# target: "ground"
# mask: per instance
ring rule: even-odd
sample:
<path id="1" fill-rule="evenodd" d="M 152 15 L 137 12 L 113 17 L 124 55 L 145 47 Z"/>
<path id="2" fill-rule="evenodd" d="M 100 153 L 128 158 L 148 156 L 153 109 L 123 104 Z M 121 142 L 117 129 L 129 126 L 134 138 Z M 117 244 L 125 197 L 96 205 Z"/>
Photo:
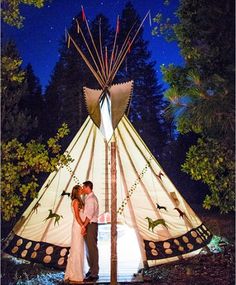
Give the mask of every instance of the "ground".
<path id="1" fill-rule="evenodd" d="M 173 263 L 161 265 L 144 270 L 144 278 L 146 281 L 142 284 L 173 285 L 231 285 L 235 284 L 235 220 L 233 214 L 223 215 L 202 211 L 196 210 L 201 219 L 215 235 L 223 237 L 227 239 L 228 243 L 223 243 L 222 247 L 222 252 L 219 253 L 207 252 L 189 259 Z M 24 284 L 35 285 L 39 285 L 43 284 L 48 285 L 58 284 L 63 284 L 63 272 L 43 267 L 42 265 L 18 262 L 16 259 L 8 258 L 4 255 L 2 255 L 1 285 L 8 285 L 14 284 L 19 285 Z"/>
<path id="2" fill-rule="evenodd" d="M 189 259 L 174 263 L 160 266 L 145 271 L 145 275 L 152 280 L 151 284 L 166 285 L 214 285 L 218 284 L 223 285 L 228 285 L 235 284 L 235 222 L 234 215 L 220 215 L 203 211 L 201 215 L 199 215 L 201 219 L 215 235 L 225 237 L 229 243 L 223 246 L 221 253 L 206 253 L 203 255 L 199 255 Z"/>

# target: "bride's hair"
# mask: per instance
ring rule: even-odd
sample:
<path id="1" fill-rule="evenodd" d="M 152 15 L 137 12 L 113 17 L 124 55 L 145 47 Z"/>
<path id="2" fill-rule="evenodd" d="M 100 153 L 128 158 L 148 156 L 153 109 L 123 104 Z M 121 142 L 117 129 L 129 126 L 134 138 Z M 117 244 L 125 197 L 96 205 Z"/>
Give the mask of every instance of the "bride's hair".
<path id="1" fill-rule="evenodd" d="M 71 197 L 72 202 L 74 199 L 77 199 L 79 203 L 79 207 L 80 209 L 84 207 L 84 203 L 81 197 L 81 195 L 79 195 L 78 190 L 83 187 L 79 186 L 81 185 L 75 185 L 72 190 Z"/>

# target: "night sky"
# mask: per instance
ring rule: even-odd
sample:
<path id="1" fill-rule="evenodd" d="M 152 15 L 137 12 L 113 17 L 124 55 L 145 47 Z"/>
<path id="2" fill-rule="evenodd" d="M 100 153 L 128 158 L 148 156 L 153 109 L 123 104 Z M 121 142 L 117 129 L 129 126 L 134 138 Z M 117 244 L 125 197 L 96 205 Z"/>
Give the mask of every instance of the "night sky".
<path id="1" fill-rule="evenodd" d="M 117 15 L 121 15 L 122 10 L 125 6 L 126 0 L 83 0 L 55 0 L 46 3 L 44 7 L 40 9 L 24 5 L 21 8 L 21 14 L 26 18 L 24 22 L 24 28 L 18 29 L 2 23 L 2 32 L 3 40 L 12 39 L 16 42 L 17 47 L 23 60 L 23 66 L 31 63 L 34 71 L 44 89 L 48 83 L 50 76 L 59 56 L 58 50 L 60 41 L 64 38 L 65 29 L 70 27 L 74 16 L 78 14 L 81 10 L 81 5 L 83 5 L 88 20 L 93 20 L 98 13 L 101 13 L 108 17 L 112 26 L 115 27 Z M 159 65 L 172 63 L 177 64 L 182 64 L 183 60 L 180 54 L 176 43 L 167 43 L 162 37 L 152 36 L 149 22 L 147 19 L 144 26 L 144 38 L 149 41 L 149 49 L 152 54 L 152 59 L 156 61 L 156 67 L 159 80 L 163 84 Z M 151 14 L 153 18 L 158 12 L 162 12 L 166 16 L 172 16 L 174 11 L 178 5 L 178 0 L 170 1 L 171 5 L 167 6 L 163 6 L 163 0 L 135 0 L 131 1 L 141 17 L 144 17 L 148 10 L 151 10 Z"/>

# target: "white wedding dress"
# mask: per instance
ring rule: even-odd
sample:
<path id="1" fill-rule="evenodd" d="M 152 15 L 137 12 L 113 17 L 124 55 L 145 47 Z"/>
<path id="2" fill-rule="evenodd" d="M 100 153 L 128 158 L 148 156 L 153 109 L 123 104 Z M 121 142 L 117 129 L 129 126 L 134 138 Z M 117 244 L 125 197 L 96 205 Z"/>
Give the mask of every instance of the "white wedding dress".
<path id="1" fill-rule="evenodd" d="M 70 252 L 68 256 L 66 269 L 64 279 L 66 281 L 75 281 L 79 282 L 83 281 L 84 277 L 84 238 L 81 233 L 81 227 L 76 220 L 73 205 L 72 207 L 73 217 L 73 221 L 71 237 L 71 243 Z M 85 220 L 82 208 L 80 211 L 80 216 L 83 222 Z"/>

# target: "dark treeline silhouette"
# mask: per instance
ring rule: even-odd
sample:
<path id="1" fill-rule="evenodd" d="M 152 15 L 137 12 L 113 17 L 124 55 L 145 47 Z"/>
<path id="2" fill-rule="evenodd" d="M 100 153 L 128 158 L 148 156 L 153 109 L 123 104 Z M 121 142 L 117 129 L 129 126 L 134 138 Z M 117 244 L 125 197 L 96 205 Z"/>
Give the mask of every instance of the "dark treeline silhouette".
<path id="1" fill-rule="evenodd" d="M 18 52 L 15 44 L 12 40 L 2 45 L 2 70 L 1 74 L 2 78 L 2 84 L 1 89 L 2 93 L 1 104 L 1 138 L 3 142 L 16 138 L 23 142 L 27 142 L 31 139 L 37 139 L 43 135 L 44 135 L 43 128 L 43 113 L 45 108 L 45 104 L 43 100 L 41 88 L 38 77 L 37 79 L 30 64 L 24 69 L 21 67 L 22 61 Z"/>

